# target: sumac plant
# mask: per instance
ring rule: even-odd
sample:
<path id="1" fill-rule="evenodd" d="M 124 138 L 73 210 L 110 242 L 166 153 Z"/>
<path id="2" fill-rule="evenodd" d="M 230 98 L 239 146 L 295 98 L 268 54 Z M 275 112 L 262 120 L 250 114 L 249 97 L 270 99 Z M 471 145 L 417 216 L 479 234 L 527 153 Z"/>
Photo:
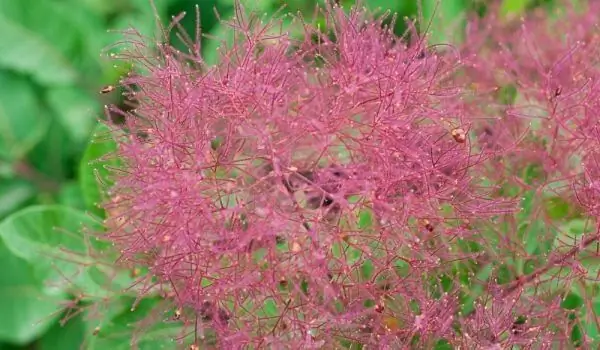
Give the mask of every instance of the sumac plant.
<path id="1" fill-rule="evenodd" d="M 103 121 L 116 145 L 105 181 L 105 228 L 95 235 L 118 250 L 117 266 L 139 272 L 128 291 L 138 293 L 136 304 L 160 294 L 162 312 L 150 313 L 145 322 L 180 324 L 182 331 L 173 338 L 173 345 L 190 348 L 257 349 L 545 349 L 598 348 L 600 311 L 598 231 L 600 188 L 600 32 L 597 27 L 598 3 L 563 4 L 562 12 L 535 11 L 521 19 L 509 19 L 491 5 L 485 15 L 468 20 L 463 45 L 429 45 L 427 35 L 410 22 L 404 36 L 394 34 L 395 17 L 377 16 L 362 8 L 343 9 L 332 3 L 318 11 L 324 20 L 319 26 L 298 16 L 289 27 L 275 19 L 264 22 L 237 5 L 235 18 L 227 24 L 235 34 L 221 46 L 217 65 L 208 66 L 202 59 L 199 33 L 187 35 L 176 17 L 160 38 L 175 31 L 188 50 L 179 51 L 165 41 L 130 34 L 115 58 L 133 65 L 132 71 L 119 82 L 133 108 L 106 107 L 109 115 L 121 115 L 119 122 Z"/>

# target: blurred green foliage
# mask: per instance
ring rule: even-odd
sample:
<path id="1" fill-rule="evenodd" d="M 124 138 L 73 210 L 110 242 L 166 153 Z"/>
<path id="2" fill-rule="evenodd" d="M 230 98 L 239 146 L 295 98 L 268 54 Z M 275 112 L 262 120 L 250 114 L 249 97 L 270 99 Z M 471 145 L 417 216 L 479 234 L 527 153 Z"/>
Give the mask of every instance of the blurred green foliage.
<path id="1" fill-rule="evenodd" d="M 102 130 L 94 128 L 103 114 L 103 105 L 118 102 L 118 94 L 99 95 L 102 86 L 116 83 L 125 69 L 108 60 L 105 49 L 122 39 L 121 31 L 131 26 L 148 36 L 156 32 L 155 16 L 149 0 L 0 0 L 0 221 L 0 267 L 0 350 L 17 349 L 77 349 L 82 343 L 86 349 L 128 349 L 133 322 L 149 311 L 157 301 L 147 300 L 131 313 L 132 299 L 117 299 L 99 316 L 79 315 L 62 327 L 58 322 L 65 316 L 67 304 L 74 298 L 66 282 L 73 283 L 88 295 L 102 297 L 106 279 L 113 278 L 115 287 L 128 284 L 129 276 L 113 276 L 114 271 L 88 268 L 81 272 L 72 256 L 65 259 L 64 247 L 84 263 L 89 259 L 86 242 L 80 230 L 81 224 L 94 227 L 95 223 L 85 211 L 103 217 L 94 204 L 101 200 L 95 178 L 105 176 L 105 166 L 111 164 L 111 160 L 96 160 L 115 147 L 101 137 Z M 227 28 L 219 23 L 214 11 L 226 19 L 233 13 L 233 0 L 154 0 L 158 15 L 164 20 L 183 11 L 188 14 L 181 23 L 192 34 L 195 27 L 195 5 L 199 5 L 202 32 L 227 38 Z M 482 0 L 425 0 L 422 8 L 425 19 L 433 16 L 430 41 L 438 42 L 461 39 L 449 36 L 449 26 L 460 25 L 467 9 L 481 9 Z M 273 13 L 286 4 L 285 12 L 302 12 L 309 18 L 318 0 L 256 0 L 243 2 L 250 8 L 263 13 Z M 364 0 L 364 4 L 372 9 L 389 9 L 403 17 L 415 17 L 418 12 L 417 0 Z M 174 347 L 170 337 L 177 336 L 177 329 L 167 325 L 147 333 L 141 344 L 143 349 L 168 349 Z M 506 13 L 520 13 L 538 1 L 504 0 L 502 10 Z M 218 42 L 203 40 L 204 54 L 208 62 L 215 62 Z M 550 216 L 564 217 L 565 203 L 549 200 L 548 209 Z M 579 306 L 579 301 L 576 294 L 566 302 L 571 309 Z M 369 216 L 363 216 L 360 225 L 368 226 Z M 405 28 L 401 19 L 396 29 L 400 32 Z M 573 234 L 584 232 L 572 224 Z M 343 0 L 342 5 L 350 6 L 354 1 Z M 110 338 L 109 333 L 125 336 Z M 592 326 L 588 333 L 599 332 Z"/>

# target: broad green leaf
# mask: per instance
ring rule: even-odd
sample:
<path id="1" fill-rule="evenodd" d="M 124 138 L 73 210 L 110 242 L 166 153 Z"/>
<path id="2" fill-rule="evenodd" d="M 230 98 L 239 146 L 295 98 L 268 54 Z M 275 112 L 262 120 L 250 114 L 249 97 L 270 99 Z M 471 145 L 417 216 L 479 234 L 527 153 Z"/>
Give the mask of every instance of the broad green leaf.
<path id="1" fill-rule="evenodd" d="M 560 197 L 551 197 L 553 198 L 548 198 L 544 200 L 543 204 L 547 215 L 552 219 L 557 220 L 562 219 L 568 216 L 570 211 L 569 203 Z"/>
<path id="2" fill-rule="evenodd" d="M 592 345 L 596 345 L 596 349 L 600 343 L 600 330 L 594 318 L 600 316 L 600 296 L 596 296 L 591 309 L 584 309 L 586 313 L 588 313 L 591 319 L 584 318 L 584 323 L 586 335 L 591 339 Z"/>
<path id="3" fill-rule="evenodd" d="M 134 10 L 132 7 L 132 2 L 127 0 L 126 1 L 120 0 L 70 0 L 67 2 L 73 3 L 77 3 L 82 4 L 91 10 L 95 13 L 101 14 L 105 16 L 117 13 L 126 13 Z"/>
<path id="4" fill-rule="evenodd" d="M 140 290 L 145 288 L 143 284 L 137 283 L 135 279 L 131 276 L 131 272 L 123 269 L 115 269 L 109 266 L 116 258 L 111 260 L 88 267 L 81 273 L 80 277 L 73 282 L 73 289 L 82 294 L 84 300 L 100 300 L 119 295 L 136 295 L 142 293 Z"/>
<path id="5" fill-rule="evenodd" d="M 82 231 L 84 227 L 99 231 L 98 224 L 87 215 L 71 208 L 59 206 L 33 206 L 22 210 L 6 218 L 0 225 L 0 235 L 8 249 L 16 256 L 30 263 L 37 277 L 47 283 L 48 290 L 63 290 L 75 280 L 79 279 L 91 260 L 88 254 L 88 248 Z"/>
<path id="6" fill-rule="evenodd" d="M 595 225 L 591 220 L 577 219 L 572 219 L 567 224 L 563 225 L 563 229 L 567 231 L 570 235 L 578 236 L 584 233 L 590 233 L 594 231 Z"/>
<path id="7" fill-rule="evenodd" d="M 580 325 L 579 324 L 575 324 L 572 329 L 571 334 L 571 340 L 574 346 L 578 348 L 582 346 L 583 345 L 583 341 L 584 335 Z"/>
<path id="8" fill-rule="evenodd" d="M 80 89 L 73 87 L 61 87 L 48 90 L 47 95 L 47 100 L 59 121 L 74 141 L 79 143 L 85 141 L 96 122 L 99 109 L 99 103 L 87 93 Z"/>
<path id="9" fill-rule="evenodd" d="M 445 44 L 449 43 L 456 44 L 462 40 L 464 33 L 466 2 L 465 0 L 423 0 L 423 22 L 420 24 L 423 30 L 428 29 L 429 40 L 429 44 Z M 431 26 L 428 28 L 427 27 L 431 22 Z"/>
<path id="10" fill-rule="evenodd" d="M 87 147 L 79 168 L 79 178 L 82 188 L 84 198 L 88 207 L 93 213 L 102 217 L 104 216 L 104 211 L 98 206 L 101 202 L 103 198 L 102 194 L 104 190 L 102 186 L 111 184 L 109 177 L 109 169 L 106 167 L 115 166 L 119 164 L 117 159 L 109 158 L 111 154 L 117 150 L 117 145 L 111 137 L 109 128 L 106 125 L 99 123 L 94 130 L 92 137 Z"/>
<path id="11" fill-rule="evenodd" d="M 365 5 L 371 10 L 380 10 L 384 11 L 389 10 L 397 10 L 399 6 L 398 7 L 398 3 L 387 0 L 369 0 Z"/>
<path id="12" fill-rule="evenodd" d="M 563 299 L 561 306 L 562 308 L 572 310 L 576 309 L 582 306 L 584 302 L 582 297 L 574 292 L 569 292 Z"/>
<path id="13" fill-rule="evenodd" d="M 128 307 L 114 317 L 104 319 L 99 327 L 96 322 L 90 322 L 88 333 L 92 330 L 97 330 L 96 335 L 87 337 L 86 349 L 91 350 L 128 350 L 132 347 L 147 350 L 172 349 L 178 347 L 178 342 L 180 337 L 184 343 L 189 345 L 194 333 L 185 332 L 180 322 L 171 322 L 165 321 L 165 309 L 158 299 L 144 299 L 132 310 L 133 299 L 131 299 Z"/>
<path id="14" fill-rule="evenodd" d="M 9 160 L 18 159 L 22 157 L 42 139 L 48 128 L 48 117 L 42 110 L 33 86 L 27 79 L 15 74 L 0 70 L 0 157 Z"/>
<path id="15" fill-rule="evenodd" d="M 466 316 L 474 310 L 475 302 L 483 292 L 483 286 L 482 281 L 487 281 L 491 274 L 493 269 L 493 264 L 488 264 L 479 270 L 475 276 L 477 283 L 470 285 L 463 285 L 462 288 L 465 293 L 465 297 L 461 304 L 461 313 Z"/>
<path id="16" fill-rule="evenodd" d="M 263 302 L 263 308 L 262 308 L 260 313 L 264 315 L 264 317 L 278 317 L 280 312 L 276 302 L 271 298 L 268 299 Z"/>
<path id="17" fill-rule="evenodd" d="M 364 280 L 370 280 L 373 275 L 374 269 L 375 271 L 374 266 L 372 260 L 365 260 L 363 264 L 360 266 L 361 274 L 361 278 Z"/>
<path id="18" fill-rule="evenodd" d="M 527 8 L 534 0 L 503 0 L 501 7 L 501 15 L 505 17 L 511 17 L 518 16 L 524 13 Z"/>
<path id="19" fill-rule="evenodd" d="M 546 233 L 546 228 L 543 221 L 539 220 L 535 220 L 532 222 L 523 222 L 519 227 L 518 232 L 523 241 L 525 250 L 529 255 L 534 254 L 539 254 L 541 253 L 540 249 L 542 245 L 544 236 Z"/>
<path id="20" fill-rule="evenodd" d="M 150 42 L 163 40 L 160 36 L 160 28 L 156 21 L 156 17 L 153 11 L 153 6 L 146 0 L 129 0 L 126 5 L 121 1 L 116 2 L 112 9 L 125 8 L 118 12 L 119 15 L 111 22 L 110 32 L 107 36 L 108 43 L 115 43 L 123 40 L 124 35 L 123 31 L 133 28 L 145 38 L 145 42 Z M 169 4 L 168 1 L 155 1 L 153 3 L 164 24 L 165 20 L 166 9 Z M 193 12 L 188 15 L 194 16 Z"/>
<path id="21" fill-rule="evenodd" d="M 0 323 L 0 341 L 18 344 L 26 344 L 37 338 L 55 323 L 61 308 L 59 304 L 64 300 L 62 294 L 45 294 L 43 282 L 38 278 L 34 267 L 25 260 L 13 255 L 0 239 L 0 264 L 2 268 L 0 275 L 0 308 L 1 312 Z"/>
<path id="22" fill-rule="evenodd" d="M 81 188 L 78 183 L 74 182 L 68 182 L 63 184 L 58 195 L 58 200 L 59 204 L 73 208 L 82 210 L 86 210 L 85 202 L 83 198 L 83 194 Z"/>
<path id="23" fill-rule="evenodd" d="M 443 339 L 440 339 L 436 344 L 434 348 L 434 350 L 453 350 L 454 348 L 447 340 Z"/>
<path id="24" fill-rule="evenodd" d="M 16 22 L 0 13 L 0 32 L 3 38 L 0 42 L 0 66 L 24 73 L 30 74 L 39 82 L 43 84 L 53 85 L 58 84 L 70 84 L 74 82 L 76 78 L 76 72 L 65 57 L 53 47 L 53 43 L 48 42 L 38 35 Z M 6 84 L 3 82 L 0 86 Z"/>
<path id="25" fill-rule="evenodd" d="M 22 0 L 18 1 L 6 1 L 0 4 L 0 12 L 4 11 L 5 16 L 44 43 L 73 73 L 73 78 L 66 81 L 58 80 L 41 79 L 33 73 L 33 78 L 42 85 L 51 86 L 70 86 L 81 81 L 83 82 L 96 83 L 100 75 L 99 57 L 98 53 L 105 47 L 113 42 L 109 38 L 104 26 L 105 19 L 99 14 L 79 2 L 63 1 L 51 1 Z M 45 74 L 58 74 L 61 72 L 54 69 L 54 65 L 42 65 Z M 39 50 L 34 50 L 26 53 L 28 57 L 38 57 Z M 42 64 L 47 55 L 41 54 Z"/>
<path id="26" fill-rule="evenodd" d="M 37 343 L 36 349 L 39 350 L 75 349 L 80 349 L 84 341 L 86 327 L 82 316 L 80 313 L 77 317 L 70 319 L 63 325 L 57 322 Z"/>
<path id="27" fill-rule="evenodd" d="M 33 185 L 26 181 L 18 179 L 0 179 L 0 217 L 4 217 L 17 209 L 31 199 L 35 194 L 35 189 Z"/>
<path id="28" fill-rule="evenodd" d="M 53 114 L 49 122 L 49 126 L 44 136 L 28 153 L 26 158 L 27 164 L 49 182 L 54 182 L 54 185 L 58 185 L 63 181 L 72 177 L 75 159 L 79 159 L 82 156 L 77 154 L 81 151 L 81 144 L 77 145 L 72 139 L 67 131 L 58 120 L 58 118 Z"/>
<path id="29" fill-rule="evenodd" d="M 373 215 L 372 211 L 368 210 L 361 210 L 359 214 L 358 226 L 360 230 L 364 230 L 372 228 L 373 222 Z"/>
<path id="30" fill-rule="evenodd" d="M 210 66 L 216 64 L 221 54 L 225 52 L 232 43 L 234 38 L 234 32 L 231 27 L 221 23 L 217 23 L 212 29 L 206 42 L 203 46 L 202 55 L 206 64 Z M 233 14 L 229 13 L 221 17 L 224 19 L 229 19 Z"/>
<path id="31" fill-rule="evenodd" d="M 269 12 L 273 12 L 269 10 L 271 10 L 275 7 L 276 9 L 277 5 L 271 0 L 242 0 L 241 3 L 247 11 L 254 11 L 260 14 Z"/>
<path id="32" fill-rule="evenodd" d="M 562 225 L 561 225 L 556 238 L 554 242 L 554 248 L 563 247 L 569 249 L 573 246 L 578 244 L 584 238 L 580 237 L 585 233 L 589 233 L 593 232 L 595 228 L 595 224 L 591 220 L 577 219 L 573 219 Z"/>
<path id="33" fill-rule="evenodd" d="M 506 105 L 513 105 L 517 97 L 518 92 L 517 87 L 513 84 L 509 84 L 504 86 L 503 86 L 499 89 L 498 94 L 498 99 L 500 103 Z"/>

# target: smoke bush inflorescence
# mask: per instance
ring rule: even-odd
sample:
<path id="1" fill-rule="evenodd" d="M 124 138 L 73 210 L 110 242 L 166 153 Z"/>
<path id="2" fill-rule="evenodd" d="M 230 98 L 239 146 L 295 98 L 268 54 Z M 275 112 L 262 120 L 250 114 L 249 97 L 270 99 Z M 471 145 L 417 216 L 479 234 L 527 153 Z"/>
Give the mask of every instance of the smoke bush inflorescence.
<path id="1" fill-rule="evenodd" d="M 114 183 L 109 190 L 107 232 L 101 237 L 118 247 L 122 266 L 148 268 L 140 283 L 140 298 L 158 289 L 176 311 L 176 321 L 188 326 L 195 347 L 244 348 L 353 348 L 360 345 L 387 349 L 451 347 L 463 349 L 545 349 L 592 345 L 598 335 L 597 232 L 600 162 L 598 34 L 595 21 L 596 5 L 584 12 L 570 7 L 560 20 L 538 12 L 517 22 L 496 18 L 493 13 L 469 22 L 465 47 L 429 46 L 413 27 L 401 38 L 392 33 L 395 18 L 375 17 L 363 9 L 344 10 L 334 5 L 322 9 L 327 25 L 323 28 L 296 19 L 303 35 L 287 34 L 275 21 L 264 23 L 237 6 L 235 19 L 228 24 L 235 32 L 233 43 L 223 48 L 217 66 L 204 65 L 198 41 L 180 33 L 190 52 L 182 52 L 165 43 L 132 37 L 120 58 L 135 63 L 137 69 L 121 81 L 137 108 L 124 112 L 124 125 L 111 124 L 122 167 L 113 171 Z"/>

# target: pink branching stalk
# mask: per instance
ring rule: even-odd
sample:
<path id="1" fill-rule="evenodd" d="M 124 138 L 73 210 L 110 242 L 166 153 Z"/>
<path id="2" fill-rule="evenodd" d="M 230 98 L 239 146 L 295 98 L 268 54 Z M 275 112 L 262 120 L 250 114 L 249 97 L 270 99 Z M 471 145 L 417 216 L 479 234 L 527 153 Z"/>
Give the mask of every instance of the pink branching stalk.
<path id="1" fill-rule="evenodd" d="M 134 62 L 138 70 L 121 81 L 138 104 L 131 112 L 111 110 L 124 116 L 123 131 L 113 124 L 123 167 L 113 172 L 115 183 L 109 190 L 111 200 L 106 202 L 108 232 L 103 237 L 121 250 L 120 264 L 149 269 L 139 298 L 158 290 L 172 302 L 178 321 L 190 326 L 195 345 L 228 348 L 340 348 L 359 344 L 382 348 L 433 348 L 440 340 L 465 349 L 548 348 L 568 344 L 573 324 L 561 301 L 573 286 L 586 282 L 579 257 L 590 255 L 598 236 L 586 235 L 577 244 L 556 242 L 557 229 L 544 210 L 544 195 L 577 202 L 594 218 L 598 215 L 595 157 L 600 139 L 591 125 L 597 108 L 597 64 L 588 58 L 596 50 L 597 36 L 588 36 L 593 23 L 589 17 L 569 12 L 579 27 L 564 29 L 573 36 L 551 38 L 547 17 L 527 19 L 520 27 L 494 26 L 499 20 L 490 16 L 470 25 L 494 40 L 490 44 L 472 29 L 465 49 L 427 47 L 413 26 L 404 37 L 395 36 L 383 17 L 377 19 L 361 8 L 345 12 L 337 6 L 325 7 L 326 28 L 319 28 L 298 19 L 304 38 L 295 40 L 275 22 L 263 23 L 236 6 L 236 18 L 228 24 L 236 34 L 233 44 L 222 49 L 218 65 L 207 67 L 199 54 L 199 39 L 179 33 L 190 49 L 185 54 L 162 42 L 151 49 L 152 40 L 133 35 L 119 58 Z M 498 103 L 496 88 L 514 84 L 520 100 Z M 529 202 L 527 212 L 514 210 L 523 196 Z M 538 235 L 539 247 L 528 247 L 527 235 Z M 543 49 L 533 47 L 542 39 L 552 43 Z M 535 170 L 542 174 L 523 178 L 520 173 Z M 589 160 L 583 166 L 575 160 L 578 154 Z M 178 26 L 178 17 L 163 35 Z M 474 94 L 462 86 L 478 88 Z"/>
<path id="2" fill-rule="evenodd" d="M 598 324 L 598 316 L 591 305 L 594 285 L 598 282 L 597 268 L 590 269 L 590 262 L 599 256 L 597 249 L 599 236 L 595 227 L 597 219 L 592 183 L 597 175 L 594 164 L 597 143 L 593 125 L 597 123 L 597 104 L 599 71 L 596 57 L 598 52 L 597 2 L 586 3 L 583 8 L 576 8 L 566 1 L 561 3 L 563 11 L 555 18 L 541 10 L 517 21 L 511 21 L 495 16 L 496 12 L 470 23 L 463 58 L 468 83 L 475 88 L 470 106 L 472 113 L 492 117 L 475 127 L 480 130 L 481 147 L 497 146 L 504 150 L 504 154 L 488 164 L 494 167 L 486 173 L 492 183 L 504 184 L 505 194 L 512 193 L 523 197 L 522 212 L 502 220 L 509 230 L 498 230 L 503 242 L 494 250 L 500 261 L 491 268 L 497 284 L 487 287 L 489 299 L 466 320 L 485 327 L 490 334 L 479 340 L 471 336 L 464 346 L 495 347 L 505 348 L 516 345 L 540 348 L 569 348 L 575 345 L 594 348 L 599 340 L 583 336 L 574 341 L 574 334 L 586 324 Z M 505 313 L 514 320 L 520 320 L 518 334 L 510 333 L 510 327 L 497 325 L 503 319 L 494 312 L 499 306 L 511 308 Z M 587 229 L 574 235 L 564 225 L 569 220 L 580 220 Z M 523 264 L 520 271 L 511 271 L 516 265 Z M 582 302 L 571 302 L 575 297 L 582 298 Z"/>

